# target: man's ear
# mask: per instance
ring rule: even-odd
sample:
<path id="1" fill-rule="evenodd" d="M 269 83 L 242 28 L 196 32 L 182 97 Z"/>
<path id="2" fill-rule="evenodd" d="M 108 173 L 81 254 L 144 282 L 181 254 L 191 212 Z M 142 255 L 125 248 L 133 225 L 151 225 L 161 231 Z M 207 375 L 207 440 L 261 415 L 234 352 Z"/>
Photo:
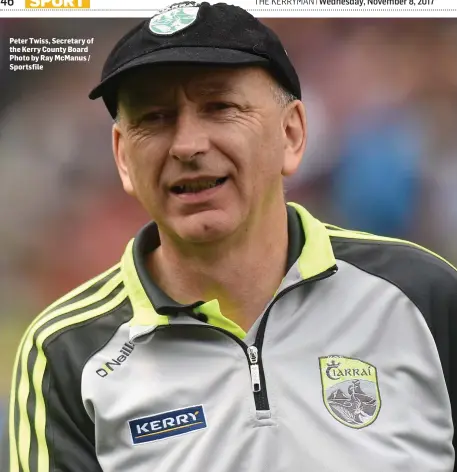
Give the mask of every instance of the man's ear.
<path id="1" fill-rule="evenodd" d="M 305 150 L 307 134 L 306 117 L 303 103 L 299 100 L 295 100 L 287 105 L 284 110 L 282 123 L 284 140 L 284 159 L 282 171 L 283 176 L 291 176 L 297 171 L 303 156 Z"/>
<path id="2" fill-rule="evenodd" d="M 131 177 L 131 172 L 129 164 L 128 152 L 126 148 L 126 131 L 120 122 L 116 120 L 112 128 L 112 145 L 114 157 L 125 192 L 131 196 L 135 196 L 134 188 Z"/>

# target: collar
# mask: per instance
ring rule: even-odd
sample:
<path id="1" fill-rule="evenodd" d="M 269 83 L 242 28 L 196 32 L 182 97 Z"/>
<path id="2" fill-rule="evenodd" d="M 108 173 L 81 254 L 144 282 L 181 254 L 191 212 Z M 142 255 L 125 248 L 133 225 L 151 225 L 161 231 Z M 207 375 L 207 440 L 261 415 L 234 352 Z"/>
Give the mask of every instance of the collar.
<path id="1" fill-rule="evenodd" d="M 160 326 L 183 323 L 188 324 L 208 323 L 228 330 L 242 339 L 246 334 L 239 326 L 221 314 L 217 300 L 199 301 L 186 305 L 181 304 L 172 299 L 155 284 L 148 274 L 146 263 L 147 255 L 160 245 L 160 240 L 157 225 L 152 221 L 142 228 L 135 238 L 129 242 L 122 258 L 121 269 L 125 286 L 132 304 L 133 316 L 131 323 L 131 340 Z M 313 217 L 302 207 L 294 203 L 288 203 L 287 208 L 288 232 L 288 245 L 287 272 L 277 293 L 298 282 L 315 276 L 335 266 L 335 260 L 326 228 L 323 224 Z"/>

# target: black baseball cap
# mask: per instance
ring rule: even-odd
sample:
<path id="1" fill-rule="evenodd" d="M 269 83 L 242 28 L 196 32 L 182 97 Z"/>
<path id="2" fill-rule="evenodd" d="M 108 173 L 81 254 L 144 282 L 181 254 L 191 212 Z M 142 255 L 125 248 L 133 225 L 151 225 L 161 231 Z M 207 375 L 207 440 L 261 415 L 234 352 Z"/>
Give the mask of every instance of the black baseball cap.
<path id="1" fill-rule="evenodd" d="M 140 23 L 119 40 L 107 58 L 102 70 L 101 81 L 88 95 L 91 100 L 102 97 L 112 117 L 117 115 L 117 87 L 120 79 L 126 72 L 138 67 L 165 64 L 193 64 L 230 66 L 257 65 L 266 67 L 279 83 L 297 99 L 302 99 L 299 78 L 280 40 L 273 31 L 245 10 L 239 7 L 222 3 L 215 4 L 190 2 L 182 2 L 170 6 L 152 17 Z"/>

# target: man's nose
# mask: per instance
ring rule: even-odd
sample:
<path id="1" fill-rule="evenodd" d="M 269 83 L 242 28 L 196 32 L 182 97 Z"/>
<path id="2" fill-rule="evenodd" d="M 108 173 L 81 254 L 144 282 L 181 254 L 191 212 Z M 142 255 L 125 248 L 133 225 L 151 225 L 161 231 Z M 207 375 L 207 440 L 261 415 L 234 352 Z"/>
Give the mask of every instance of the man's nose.
<path id="1" fill-rule="evenodd" d="M 176 122 L 176 126 L 172 144 L 169 151 L 170 156 L 182 162 L 187 162 L 192 160 L 199 155 L 206 153 L 209 149 L 209 137 L 204 124 L 196 111 L 191 109 L 187 109 L 179 112 Z"/>

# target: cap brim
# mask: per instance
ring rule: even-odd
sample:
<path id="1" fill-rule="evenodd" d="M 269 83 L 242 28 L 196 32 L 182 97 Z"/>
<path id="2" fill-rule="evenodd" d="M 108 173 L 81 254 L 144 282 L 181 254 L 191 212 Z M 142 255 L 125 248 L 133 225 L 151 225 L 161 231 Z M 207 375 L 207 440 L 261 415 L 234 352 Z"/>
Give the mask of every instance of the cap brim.
<path id="1" fill-rule="evenodd" d="M 269 63 L 268 59 L 264 57 L 237 50 L 208 47 L 179 47 L 164 49 L 145 54 L 125 64 L 113 72 L 108 76 L 96 87 L 89 93 L 89 98 L 93 100 L 104 95 L 113 83 L 113 79 L 117 78 L 125 72 L 141 66 L 167 64 L 203 64 L 223 66 L 248 65 L 264 65 Z"/>

